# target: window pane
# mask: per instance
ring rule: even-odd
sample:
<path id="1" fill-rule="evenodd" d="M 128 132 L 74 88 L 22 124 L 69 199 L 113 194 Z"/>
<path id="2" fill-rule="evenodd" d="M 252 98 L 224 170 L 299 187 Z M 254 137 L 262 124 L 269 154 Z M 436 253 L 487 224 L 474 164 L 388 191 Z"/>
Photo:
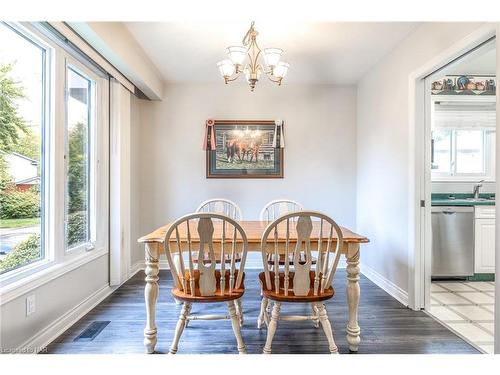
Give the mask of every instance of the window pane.
<path id="1" fill-rule="evenodd" d="M 432 170 L 436 172 L 445 173 L 451 173 L 451 131 L 447 130 L 435 130 L 432 132 L 433 146 L 433 155 Z"/>
<path id="2" fill-rule="evenodd" d="M 66 105 L 67 109 L 66 132 L 67 142 L 66 165 L 66 179 L 67 183 L 66 194 L 66 242 L 68 249 L 80 244 L 88 242 L 90 238 L 89 227 L 89 146 L 90 114 L 92 82 L 88 79 L 71 68 L 67 68 L 67 87 L 68 93 Z"/>
<path id="3" fill-rule="evenodd" d="M 483 130 L 456 130 L 456 172 L 460 174 L 479 173 L 484 173 L 484 159 L 483 157 L 484 153 Z"/>
<path id="4" fill-rule="evenodd" d="M 42 237 L 43 188 L 41 184 L 44 167 L 41 144 L 44 114 L 44 69 L 45 51 L 5 24 L 0 23 L 0 274 L 44 258 L 44 253 Z"/>

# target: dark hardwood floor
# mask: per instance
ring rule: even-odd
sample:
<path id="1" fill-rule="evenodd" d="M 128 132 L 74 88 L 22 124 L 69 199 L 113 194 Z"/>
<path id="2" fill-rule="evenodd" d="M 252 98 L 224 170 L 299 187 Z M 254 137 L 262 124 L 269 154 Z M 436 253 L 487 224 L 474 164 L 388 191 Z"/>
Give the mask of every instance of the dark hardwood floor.
<path id="1" fill-rule="evenodd" d="M 373 353 L 479 353 L 477 350 L 423 312 L 415 311 L 406 308 L 365 277 L 361 276 L 361 298 L 359 312 L 359 323 L 361 327 L 361 337 L 360 354 Z M 47 353 L 143 353 L 143 330 L 145 325 L 144 288 L 144 274 L 142 270 L 112 294 L 48 346 Z M 230 321 L 192 321 L 182 335 L 179 346 L 179 354 L 237 353 L 236 344 Z M 329 353 L 327 341 L 322 329 L 315 329 L 310 321 L 298 322 L 280 322 L 273 343 L 273 353 Z M 257 330 L 256 321 L 260 307 L 260 285 L 258 281 L 258 270 L 246 270 L 246 290 L 243 300 L 245 319 L 242 334 L 249 353 L 261 353 L 266 339 L 266 329 Z M 156 347 L 157 353 L 167 353 L 174 332 L 181 306 L 176 305 L 170 293 L 172 280 L 168 271 L 160 271 L 160 293 L 157 309 L 158 342 Z M 344 331 L 348 317 L 345 288 L 345 270 L 339 269 L 335 279 L 336 296 L 326 303 L 329 316 L 333 326 L 335 339 L 341 353 L 349 353 Z M 73 341 L 89 324 L 97 320 L 107 320 L 111 321 L 93 341 L 81 342 Z M 193 313 L 225 313 L 227 309 L 225 304 L 194 304 Z M 310 307 L 303 304 L 282 304 L 282 314 L 304 312 Z"/>

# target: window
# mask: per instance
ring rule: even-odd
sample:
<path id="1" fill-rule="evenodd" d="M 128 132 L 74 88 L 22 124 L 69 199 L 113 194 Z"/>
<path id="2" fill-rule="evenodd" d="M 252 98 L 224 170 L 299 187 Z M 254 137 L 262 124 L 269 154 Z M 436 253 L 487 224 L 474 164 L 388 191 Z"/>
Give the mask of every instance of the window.
<path id="1" fill-rule="evenodd" d="M 109 223 L 108 213 L 109 175 L 109 130 L 108 75 L 93 64 L 41 24 L 0 23 L 0 202 L 1 247 L 0 252 L 0 280 L 3 287 L 42 270 L 60 269 L 104 254 L 108 251 Z"/>
<path id="2" fill-rule="evenodd" d="M 440 128 L 432 131 L 432 173 L 433 179 L 473 179 L 482 178 L 494 180 L 494 155 L 495 149 L 494 145 L 495 135 L 495 131 L 490 129 L 458 129 Z"/>
<path id="3" fill-rule="evenodd" d="M 47 91 L 46 69 L 48 50 L 35 39 L 11 26 L 0 23 L 0 238 L 0 273 L 4 273 L 44 259 L 46 255 L 44 243 L 46 219 L 45 215 L 47 204 L 45 193 L 46 189 L 45 178 L 46 164 L 42 146 L 45 138 Z"/>
<path id="4" fill-rule="evenodd" d="M 90 189 L 91 177 L 91 130 L 94 125 L 93 117 L 94 99 L 94 82 L 71 66 L 67 66 L 66 71 L 67 92 L 66 109 L 66 151 L 65 155 L 66 167 L 65 239 L 67 249 L 74 249 L 80 245 L 87 244 L 91 241 L 90 221 L 93 214 L 91 207 Z"/>

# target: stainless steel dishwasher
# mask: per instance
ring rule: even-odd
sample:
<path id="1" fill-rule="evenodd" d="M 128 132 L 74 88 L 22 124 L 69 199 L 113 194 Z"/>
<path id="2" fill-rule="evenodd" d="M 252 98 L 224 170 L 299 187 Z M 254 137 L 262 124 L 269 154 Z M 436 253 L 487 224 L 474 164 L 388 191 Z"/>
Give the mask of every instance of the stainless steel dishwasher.
<path id="1" fill-rule="evenodd" d="M 432 223 L 432 277 L 461 277 L 474 275 L 474 210 L 472 206 L 433 206 L 431 211 Z"/>

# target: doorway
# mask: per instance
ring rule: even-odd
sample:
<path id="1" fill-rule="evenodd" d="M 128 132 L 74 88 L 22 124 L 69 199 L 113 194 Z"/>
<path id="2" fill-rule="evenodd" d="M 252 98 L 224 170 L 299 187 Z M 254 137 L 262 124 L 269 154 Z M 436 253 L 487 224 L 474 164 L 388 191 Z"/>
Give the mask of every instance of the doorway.
<path id="1" fill-rule="evenodd" d="M 424 78 L 424 99 L 425 117 L 424 122 L 425 166 L 424 181 L 427 205 L 423 217 L 424 224 L 423 241 L 425 250 L 423 260 L 423 308 L 432 316 L 484 353 L 493 353 L 494 347 L 495 205 L 496 178 L 495 174 L 496 134 L 496 58 L 495 37 L 479 44 L 451 62 Z"/>

